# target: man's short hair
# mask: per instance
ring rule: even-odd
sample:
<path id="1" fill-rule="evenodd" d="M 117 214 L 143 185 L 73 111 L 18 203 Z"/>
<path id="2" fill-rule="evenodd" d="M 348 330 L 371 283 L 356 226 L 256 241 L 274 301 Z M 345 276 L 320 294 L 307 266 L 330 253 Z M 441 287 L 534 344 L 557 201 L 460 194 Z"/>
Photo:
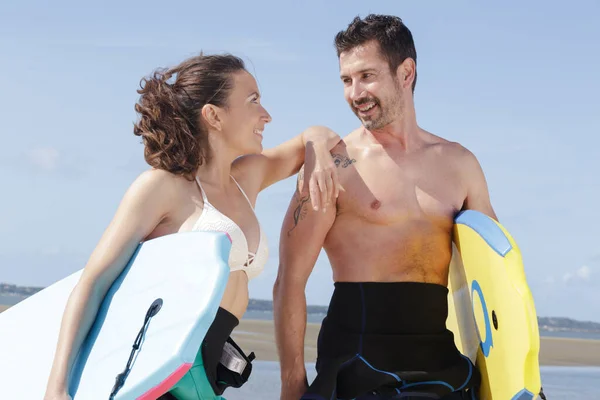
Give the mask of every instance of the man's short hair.
<path id="1" fill-rule="evenodd" d="M 380 51 L 382 55 L 388 62 L 391 72 L 395 73 L 399 65 L 408 58 L 412 58 L 416 65 L 417 56 L 412 34 L 400 18 L 395 16 L 370 14 L 363 19 L 357 16 L 348 26 L 345 30 L 338 32 L 335 37 L 335 44 L 338 58 L 341 53 L 352 49 L 357 46 L 362 45 L 370 41 L 375 40 L 379 45 Z M 415 69 L 415 77 L 412 86 L 413 93 L 415 88 L 417 77 Z"/>

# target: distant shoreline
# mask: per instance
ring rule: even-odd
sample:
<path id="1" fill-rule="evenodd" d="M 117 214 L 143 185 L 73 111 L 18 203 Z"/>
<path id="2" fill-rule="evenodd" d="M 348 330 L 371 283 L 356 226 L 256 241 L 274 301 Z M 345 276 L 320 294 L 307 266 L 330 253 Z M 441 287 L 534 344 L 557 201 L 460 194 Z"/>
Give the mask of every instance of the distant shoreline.
<path id="1" fill-rule="evenodd" d="M 593 337 L 589 338 L 556 336 L 558 333 L 546 334 L 540 329 L 540 366 L 600 366 L 600 337 Z M 258 360 L 267 361 L 278 361 L 277 351 L 275 345 L 273 320 L 265 318 L 267 313 L 260 313 L 263 318 L 255 318 L 254 312 L 249 312 L 240 322 L 239 326 L 234 330 L 232 336 L 243 349 L 256 352 Z M 306 331 L 305 344 L 305 356 L 306 362 L 316 362 L 316 343 L 321 321 L 311 322 L 309 318 Z M 9 307 L 0 305 L 0 312 Z"/>
<path id="2" fill-rule="evenodd" d="M 540 331 L 555 332 L 573 332 L 595 334 L 600 338 L 600 322 L 586 321 L 577 320 L 565 317 L 542 317 L 538 316 L 538 323 Z M 38 292 L 45 289 L 45 287 L 39 286 L 21 286 L 4 282 L 0 282 L 0 305 L 13 305 Z M 271 300 L 251 298 L 249 301 L 247 313 L 254 313 L 258 319 L 267 319 L 270 317 L 260 316 L 261 312 L 272 315 L 273 309 L 273 305 Z M 316 322 L 321 320 L 327 312 L 329 306 L 323 305 L 309 305 L 306 306 L 309 319 Z"/>
<path id="3" fill-rule="evenodd" d="M 548 324 L 547 321 L 563 321 L 568 319 L 562 318 L 553 318 L 543 317 L 538 319 L 540 320 L 539 327 L 540 337 L 554 337 L 580 339 L 600 340 L 600 329 L 596 330 L 572 329 L 563 326 Z M 257 320 L 272 321 L 273 319 L 272 311 L 262 310 L 256 310 L 248 309 L 248 310 L 242 319 L 249 320 Z M 321 313 L 307 313 L 307 322 L 320 324 L 326 313 L 326 307 Z M 579 321 L 574 321 L 577 323 L 583 323 Z"/>
<path id="4" fill-rule="evenodd" d="M 600 340 L 600 324 L 592 322 L 588 322 L 578 321 L 566 318 L 550 317 L 538 317 L 540 337 L 591 340 Z M 272 304 L 269 300 L 261 300 L 251 299 L 248 309 L 242 319 L 246 320 L 269 321 L 273 321 Z M 327 306 L 307 306 L 307 323 L 313 323 L 320 324 L 327 311 Z M 15 293 L 0 293 L 0 313 L 10 307 L 27 298 Z M 598 326 L 598 329 L 582 329 L 587 326 L 594 327 Z M 36 291 L 37 288 L 23 288 L 27 291 Z"/>

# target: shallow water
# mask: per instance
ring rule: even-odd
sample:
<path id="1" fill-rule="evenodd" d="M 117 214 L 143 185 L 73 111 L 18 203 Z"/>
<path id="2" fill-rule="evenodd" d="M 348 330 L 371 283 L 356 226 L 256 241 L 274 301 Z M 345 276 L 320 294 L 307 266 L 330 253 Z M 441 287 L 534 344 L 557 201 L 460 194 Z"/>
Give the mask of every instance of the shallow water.
<path id="1" fill-rule="evenodd" d="M 544 391 L 548 400 L 566 400 L 581 399 L 589 400 L 600 399 L 600 368 L 592 367 L 542 367 L 541 371 Z M 225 394 L 226 400 L 242 400 L 254 398 L 264 400 L 279 400 L 280 383 L 278 362 L 253 362 L 254 368 L 249 382 L 240 389 L 228 389 Z M 309 383 L 314 377 L 314 364 L 308 364 L 307 369 Z"/>

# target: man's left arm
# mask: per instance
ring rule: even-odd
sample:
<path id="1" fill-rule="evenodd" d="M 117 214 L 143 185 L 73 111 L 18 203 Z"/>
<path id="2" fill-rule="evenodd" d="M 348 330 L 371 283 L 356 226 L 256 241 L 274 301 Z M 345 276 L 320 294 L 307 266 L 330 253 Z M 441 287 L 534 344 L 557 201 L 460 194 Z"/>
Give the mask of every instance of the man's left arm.
<path id="1" fill-rule="evenodd" d="M 481 166 L 475 155 L 467 150 L 465 155 L 464 166 L 467 192 L 463 206 L 463 210 L 469 209 L 478 211 L 498 221 L 498 219 L 491 203 L 487 182 Z"/>

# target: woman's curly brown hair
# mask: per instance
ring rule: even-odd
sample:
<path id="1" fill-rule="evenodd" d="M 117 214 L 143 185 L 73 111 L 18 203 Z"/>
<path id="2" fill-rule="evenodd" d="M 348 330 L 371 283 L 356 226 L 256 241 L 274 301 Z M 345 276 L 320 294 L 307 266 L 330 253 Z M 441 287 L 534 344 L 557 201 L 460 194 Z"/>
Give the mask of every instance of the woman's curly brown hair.
<path id="1" fill-rule="evenodd" d="M 137 91 L 141 96 L 134 108 L 141 118 L 134 126 L 134 134 L 142 137 L 145 148 L 144 155 L 146 162 L 152 167 L 165 170 L 192 180 L 199 166 L 210 160 L 211 154 L 206 127 L 202 124 L 201 112 L 203 105 L 210 104 L 221 107 L 226 107 L 229 94 L 233 86 L 232 74 L 245 69 L 244 62 L 238 57 L 231 55 L 200 55 L 186 60 L 173 68 L 156 70 L 152 76 L 143 78 L 140 84 L 141 88 Z M 167 82 L 174 78 L 172 83 Z"/>

